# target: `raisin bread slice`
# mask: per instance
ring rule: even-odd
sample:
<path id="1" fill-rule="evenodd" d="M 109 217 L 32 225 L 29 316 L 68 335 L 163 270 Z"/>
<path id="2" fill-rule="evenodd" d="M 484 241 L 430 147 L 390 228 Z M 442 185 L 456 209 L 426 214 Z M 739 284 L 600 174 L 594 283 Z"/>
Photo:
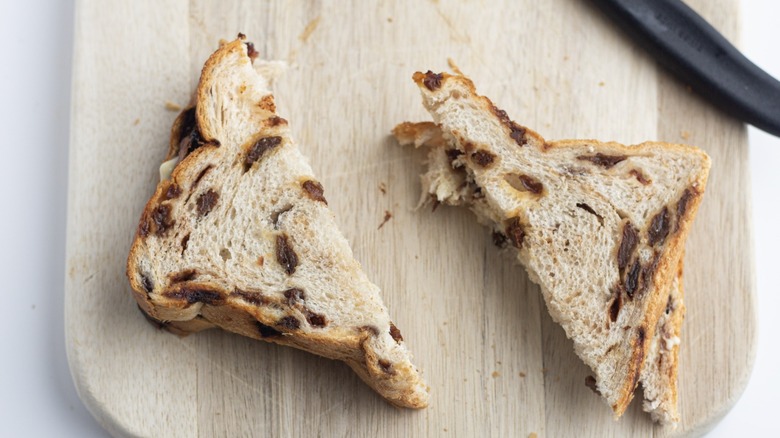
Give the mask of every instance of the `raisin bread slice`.
<path id="1" fill-rule="evenodd" d="M 179 335 L 216 327 L 253 338 L 295 347 L 332 359 L 344 361 L 372 388 L 396 406 L 422 409 L 427 405 L 428 390 L 397 327 L 392 323 L 377 286 L 370 282 L 339 230 L 319 182 L 292 139 L 287 122 L 276 114 L 274 99 L 268 87 L 268 78 L 253 68 L 254 49 L 240 34 L 239 39 L 223 45 L 205 63 L 195 96 L 194 107 L 184 111 L 173 125 L 169 157 L 175 164 L 169 178 L 162 181 L 144 209 L 128 259 L 127 272 L 135 299 L 145 313 Z"/>
<path id="2" fill-rule="evenodd" d="M 643 409 L 651 414 L 652 418 L 662 424 L 675 427 L 679 421 L 677 398 L 677 360 L 679 348 L 681 326 L 685 309 L 683 302 L 682 281 L 682 260 L 680 260 L 678 270 L 668 294 L 667 304 L 656 325 L 655 333 L 648 347 L 647 357 L 640 373 L 639 382 L 643 387 L 644 398 Z M 432 122 L 421 122 L 417 123 L 402 123 L 392 131 L 401 144 L 412 144 L 416 147 L 425 146 L 428 150 L 426 172 L 421 175 L 422 195 L 419 206 L 432 202 L 442 202 L 447 205 L 472 207 L 471 203 L 476 199 L 473 195 L 473 187 L 469 188 L 466 173 L 452 166 L 453 155 L 458 155 L 448 148 L 440 128 Z M 598 393 L 593 376 L 588 376 L 585 383 Z M 505 237 L 496 233 L 494 237 L 500 246 L 505 242 Z M 488 219 L 476 211 L 481 221 L 491 226 Z"/>
<path id="3" fill-rule="evenodd" d="M 576 353 L 594 371 L 597 388 L 618 418 L 626 409 L 636 388 L 659 319 L 664 310 L 686 237 L 705 188 L 710 163 L 706 153 L 689 146 L 647 142 L 633 147 L 591 140 L 545 141 L 540 135 L 516 123 L 488 99 L 477 94 L 471 81 L 460 75 L 417 73 L 413 77 L 422 92 L 424 103 L 441 132 L 424 129 L 427 142 L 440 145 L 443 152 L 429 158 L 431 170 L 423 176 L 424 189 L 439 202 L 468 205 L 482 223 L 492 228 L 495 242 L 516 247 L 518 260 L 525 266 L 531 279 L 540 285 L 548 310 L 574 342 Z M 420 142 L 420 125 L 402 123 L 393 131 L 401 143 Z M 441 171 L 448 166 L 455 172 Z"/>

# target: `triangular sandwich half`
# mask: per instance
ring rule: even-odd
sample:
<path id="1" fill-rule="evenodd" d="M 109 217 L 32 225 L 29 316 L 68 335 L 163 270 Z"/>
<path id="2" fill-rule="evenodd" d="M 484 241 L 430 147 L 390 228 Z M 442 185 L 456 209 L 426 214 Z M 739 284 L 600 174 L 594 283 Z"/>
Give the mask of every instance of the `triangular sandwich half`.
<path id="1" fill-rule="evenodd" d="M 143 311 L 175 332 L 186 333 L 216 326 L 245 336 L 294 347 L 347 363 L 365 382 L 394 405 L 419 409 L 427 405 L 428 389 L 414 365 L 398 328 L 392 323 L 377 286 L 369 281 L 337 226 L 319 182 L 292 139 L 287 121 L 277 116 L 268 78 L 254 70 L 252 60 L 258 55 L 241 34 L 237 40 L 222 45 L 205 63 L 194 99 L 194 107 L 185 110 L 174 124 L 168 166 L 175 165 L 169 177 L 160 183 L 143 212 L 127 263 L 127 273 L 136 299 Z"/>
<path id="2" fill-rule="evenodd" d="M 549 311 L 573 341 L 577 354 L 595 373 L 595 387 L 618 417 L 630 403 L 656 334 L 656 327 L 667 306 L 686 238 L 705 188 L 710 162 L 705 152 L 689 146 L 650 142 L 632 146 L 588 140 L 545 141 L 540 135 L 516 123 L 488 99 L 477 94 L 471 81 L 463 76 L 429 72 L 413 75 L 423 95 L 423 104 L 433 117 L 434 123 L 402 123 L 393 132 L 402 144 L 411 143 L 432 145 L 428 160 L 429 170 L 422 176 L 423 190 L 437 202 L 467 206 L 477 214 L 478 220 L 492 229 L 494 243 L 515 249 L 530 278 L 540 286 Z"/>

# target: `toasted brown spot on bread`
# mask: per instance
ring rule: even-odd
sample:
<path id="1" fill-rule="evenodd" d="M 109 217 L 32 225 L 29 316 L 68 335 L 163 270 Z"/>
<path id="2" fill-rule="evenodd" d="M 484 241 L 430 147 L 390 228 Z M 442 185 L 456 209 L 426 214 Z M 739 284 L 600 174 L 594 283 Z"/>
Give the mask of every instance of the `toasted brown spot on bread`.
<path id="1" fill-rule="evenodd" d="M 292 316 L 286 316 L 277 321 L 276 326 L 286 330 L 297 330 L 300 326 L 300 321 L 296 317 Z"/>
<path id="2" fill-rule="evenodd" d="M 669 209 L 665 207 L 652 218 L 648 231 L 648 236 L 649 244 L 653 246 L 659 243 L 663 244 L 669 232 L 670 226 Z"/>
<path id="3" fill-rule="evenodd" d="M 165 199 L 168 200 L 173 199 L 179 197 L 182 192 L 181 188 L 175 183 L 170 183 L 172 184 L 169 184 L 165 192 Z"/>
<path id="4" fill-rule="evenodd" d="M 327 324 L 327 320 L 324 315 L 319 314 L 308 309 L 305 309 L 305 315 L 308 323 L 313 327 L 325 327 Z"/>
<path id="5" fill-rule="evenodd" d="M 270 127 L 275 127 L 280 125 L 284 125 L 288 124 L 287 120 L 283 118 L 277 116 L 273 116 L 273 117 L 268 118 L 265 122 L 266 125 Z"/>
<path id="6" fill-rule="evenodd" d="M 496 160 L 496 156 L 492 153 L 484 149 L 479 149 L 471 154 L 472 160 L 478 165 L 482 167 L 488 167 Z"/>
<path id="7" fill-rule="evenodd" d="M 646 177 L 642 171 L 638 169 L 631 169 L 629 172 L 630 175 L 634 176 L 637 180 L 639 182 L 643 185 L 647 185 L 651 183 L 652 181 Z"/>
<path id="8" fill-rule="evenodd" d="M 624 224 L 623 228 L 621 240 L 617 254 L 617 260 L 619 271 L 622 273 L 625 269 L 631 256 L 634 252 L 638 244 L 639 239 L 638 230 L 628 221 Z"/>
<path id="9" fill-rule="evenodd" d="M 259 292 L 250 292 L 239 289 L 235 289 L 230 295 L 232 297 L 238 297 L 246 302 L 257 306 L 266 305 L 270 304 L 270 300 L 265 296 Z"/>
<path id="10" fill-rule="evenodd" d="M 504 180 L 514 189 L 521 192 L 530 192 L 537 195 L 542 194 L 544 188 L 542 183 L 530 176 L 522 174 L 510 173 L 504 176 Z"/>
<path id="11" fill-rule="evenodd" d="M 577 207 L 584 210 L 589 213 L 593 215 L 598 219 L 599 223 L 603 226 L 603 224 L 604 220 L 602 216 L 595 211 L 592 207 L 585 203 L 577 203 L 576 206 Z"/>
<path id="12" fill-rule="evenodd" d="M 639 276 L 641 272 L 641 266 L 639 260 L 637 259 L 629 271 L 626 275 L 624 286 L 626 293 L 630 299 L 633 299 L 635 293 L 639 284 Z"/>
<path id="13" fill-rule="evenodd" d="M 201 303 L 212 305 L 220 304 L 223 300 L 221 292 L 207 287 L 199 286 L 186 286 L 175 290 L 165 292 L 163 295 L 168 298 L 173 299 L 184 299 L 188 304 Z"/>
<path id="14" fill-rule="evenodd" d="M 282 142 L 282 138 L 279 136 L 271 136 L 269 137 L 264 137 L 258 140 L 250 147 L 244 160 L 244 172 L 248 171 L 256 161 L 258 161 L 265 154 L 269 151 L 279 146 Z"/>
<path id="15" fill-rule="evenodd" d="M 287 304 L 292 306 L 297 303 L 301 302 L 305 300 L 305 293 L 302 289 L 296 288 L 292 288 L 284 291 L 284 295 L 286 299 Z"/>
<path id="16" fill-rule="evenodd" d="M 151 293 L 154 289 L 154 285 L 152 281 L 147 275 L 143 274 L 141 276 L 141 284 L 144 289 L 147 293 Z"/>
<path id="17" fill-rule="evenodd" d="M 171 227 L 172 227 L 175 221 L 171 218 L 171 206 L 163 204 L 156 207 L 152 212 L 151 218 L 156 228 L 155 234 L 159 236 L 164 234 Z"/>
<path id="18" fill-rule="evenodd" d="M 440 73 L 438 74 L 434 73 L 429 69 L 425 74 L 423 81 L 423 85 L 431 91 L 433 91 L 441 87 L 441 83 L 444 76 Z"/>
<path id="19" fill-rule="evenodd" d="M 598 165 L 608 169 L 623 161 L 629 157 L 622 155 L 606 155 L 601 153 L 597 153 L 594 155 L 582 155 L 577 157 L 578 160 L 589 161 L 596 165 Z"/>
<path id="20" fill-rule="evenodd" d="M 644 327 L 640 326 L 637 331 L 636 347 L 634 354 L 634 362 L 632 371 L 634 375 L 633 374 L 632 390 L 636 388 L 638 383 L 642 366 L 643 360 L 645 356 L 644 352 L 646 332 Z"/>
<path id="21" fill-rule="evenodd" d="M 388 361 L 384 359 L 379 359 L 378 364 L 380 368 L 384 373 L 389 374 L 395 374 L 395 372 L 393 369 L 392 364 Z"/>
<path id="22" fill-rule="evenodd" d="M 182 255 L 186 250 L 188 246 L 188 242 L 190 237 L 190 232 L 183 237 L 181 242 L 182 250 Z"/>
<path id="23" fill-rule="evenodd" d="M 403 337 L 399 329 L 391 322 L 389 332 L 392 338 L 399 344 L 402 340 L 403 342 Z"/>
<path id="24" fill-rule="evenodd" d="M 327 206 L 327 201 L 324 195 L 324 189 L 322 185 L 318 182 L 313 180 L 307 180 L 303 182 L 302 187 L 307 196 L 311 199 L 315 201 L 324 202 Z"/>
<path id="25" fill-rule="evenodd" d="M 679 227 L 682 223 L 682 219 L 687 211 L 688 205 L 690 200 L 695 196 L 695 192 L 690 188 L 686 188 L 685 190 L 677 202 L 676 206 L 677 218 L 676 226 L 675 230 L 679 229 Z"/>
<path id="26" fill-rule="evenodd" d="M 213 168 L 213 165 L 209 165 L 202 169 L 201 171 L 197 176 L 193 182 L 190 189 L 194 189 L 205 175 Z"/>
<path id="27" fill-rule="evenodd" d="M 509 220 L 507 224 L 505 229 L 505 233 L 508 238 L 513 245 L 518 249 L 522 247 L 523 242 L 525 235 L 524 228 L 519 217 L 516 217 Z"/>
<path id="28" fill-rule="evenodd" d="M 493 231 L 492 234 L 492 240 L 494 245 L 500 248 L 502 248 L 506 247 L 507 241 L 507 236 L 502 233 L 497 231 Z"/>
<path id="29" fill-rule="evenodd" d="M 280 336 L 283 334 L 274 328 L 264 324 L 259 321 L 256 321 L 256 325 L 261 338 L 264 338 Z"/>
<path id="30" fill-rule="evenodd" d="M 253 62 L 259 55 L 259 53 L 255 48 L 254 44 L 251 42 L 247 42 L 245 43 L 247 50 L 247 55 L 250 59 Z"/>
<path id="31" fill-rule="evenodd" d="M 258 266 L 262 267 L 264 264 L 264 255 L 263 257 L 262 255 L 258 257 L 257 262 Z"/>
<path id="32" fill-rule="evenodd" d="M 599 391 L 597 387 L 597 383 L 595 377 L 591 375 L 588 375 L 585 379 L 585 386 L 586 386 L 590 389 L 596 394 L 600 396 L 601 396 L 601 392 Z"/>
<path id="33" fill-rule="evenodd" d="M 198 197 L 196 202 L 197 206 L 197 211 L 199 216 L 207 216 L 219 200 L 219 194 L 210 188 L 209 190 L 203 193 Z"/>
<path id="34" fill-rule="evenodd" d="M 285 233 L 277 236 L 276 241 L 276 254 L 278 263 L 279 263 L 288 275 L 292 275 L 295 271 L 298 264 L 298 257 L 293 249 L 288 237 Z"/>
<path id="35" fill-rule="evenodd" d="M 188 281 L 193 279 L 197 274 L 196 270 L 192 269 L 188 269 L 175 273 L 171 274 L 170 279 L 170 283 L 176 283 Z"/>
<path id="36" fill-rule="evenodd" d="M 270 95 L 263 96 L 258 103 L 258 107 L 264 110 L 271 112 L 275 112 L 276 108 L 274 99 L 273 95 L 269 94 Z"/>

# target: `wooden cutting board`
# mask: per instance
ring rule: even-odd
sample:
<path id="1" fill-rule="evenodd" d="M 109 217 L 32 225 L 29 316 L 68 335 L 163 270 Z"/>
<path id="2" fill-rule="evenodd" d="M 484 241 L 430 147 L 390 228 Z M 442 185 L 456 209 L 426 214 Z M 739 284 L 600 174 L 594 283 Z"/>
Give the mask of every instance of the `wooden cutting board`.
<path id="1" fill-rule="evenodd" d="M 230 2 L 130 0 L 109 1 L 81 0 L 76 9 L 66 288 L 66 333 L 70 365 L 80 396 L 101 424 L 116 436 L 529 436 L 665 436 L 670 432 L 653 425 L 636 399 L 622 419 L 614 423 L 609 408 L 583 384 L 589 371 L 576 357 L 561 328 L 550 320 L 538 290 L 521 269 L 499 254 L 469 212 L 451 208 L 414 210 L 419 194 L 420 155 L 396 146 L 387 134 L 402 120 L 428 120 L 410 76 L 417 70 L 446 70 L 449 57 L 514 119 L 551 139 L 592 137 L 632 144 L 645 140 L 692 143 L 706 149 L 713 161 L 709 186 L 687 246 L 685 277 L 687 311 L 680 361 L 680 435 L 699 435 L 713 426 L 737 400 L 749 378 L 755 352 L 754 266 L 745 126 L 719 112 L 669 76 L 586 1 L 566 0 L 498 2 L 480 1 Z M 180 338 L 152 328 L 136 309 L 125 275 L 125 259 L 142 207 L 154 189 L 175 112 L 165 106 L 186 105 L 203 63 L 221 38 L 231 39 L 240 31 L 248 35 L 265 58 L 286 60 L 291 66 L 275 87 L 278 106 L 323 184 L 337 220 L 370 277 L 383 289 L 384 299 L 431 386 L 431 407 L 421 411 L 394 409 L 363 384 L 345 365 L 294 350 L 215 331 Z M 737 0 L 690 0 L 690 4 L 731 39 L 737 35 Z M 393 218 L 379 229 L 387 210 Z"/>

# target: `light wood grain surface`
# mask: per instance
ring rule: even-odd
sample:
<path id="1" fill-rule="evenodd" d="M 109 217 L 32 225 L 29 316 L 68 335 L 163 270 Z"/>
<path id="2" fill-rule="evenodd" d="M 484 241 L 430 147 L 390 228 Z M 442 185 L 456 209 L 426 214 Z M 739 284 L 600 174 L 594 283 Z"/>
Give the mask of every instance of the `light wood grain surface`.
<path id="1" fill-rule="evenodd" d="M 593 138 L 631 143 L 652 140 L 695 143 L 710 154 L 713 164 L 707 192 L 687 245 L 684 285 L 688 310 L 682 337 L 680 381 L 681 426 L 673 434 L 696 436 L 711 428 L 737 400 L 749 377 L 755 350 L 755 305 L 745 126 L 721 114 L 668 75 L 584 0 L 498 2 L 414 1 L 392 2 L 114 1 L 81 0 L 76 11 L 66 282 L 66 333 L 70 365 L 80 395 L 100 423 L 116 436 L 529 436 L 667 436 L 670 432 L 652 424 L 636 399 L 620 422 L 613 422 L 610 409 L 583 384 L 589 371 L 576 357 L 561 328 L 550 320 L 538 291 L 522 269 L 497 253 L 486 231 L 465 211 L 443 207 L 434 212 L 413 209 L 419 195 L 419 154 L 397 147 L 387 134 L 401 120 L 428 120 L 410 76 L 415 70 L 446 70 L 448 56 L 514 119 L 550 139 Z M 166 109 L 166 102 L 186 105 L 202 65 L 220 38 L 231 39 L 240 31 L 248 35 L 265 58 L 286 60 L 291 66 L 275 87 L 279 109 L 323 184 L 340 226 L 369 275 L 383 290 L 385 301 L 431 386 L 431 407 L 418 412 L 393 408 L 358 380 L 345 365 L 294 350 L 215 331 L 180 338 L 152 328 L 136 309 L 123 268 L 141 208 L 153 190 L 175 112 Z M 731 39 L 736 36 L 737 0 L 697 0 L 688 2 Z M 377 230 L 387 210 L 393 219 Z"/>

